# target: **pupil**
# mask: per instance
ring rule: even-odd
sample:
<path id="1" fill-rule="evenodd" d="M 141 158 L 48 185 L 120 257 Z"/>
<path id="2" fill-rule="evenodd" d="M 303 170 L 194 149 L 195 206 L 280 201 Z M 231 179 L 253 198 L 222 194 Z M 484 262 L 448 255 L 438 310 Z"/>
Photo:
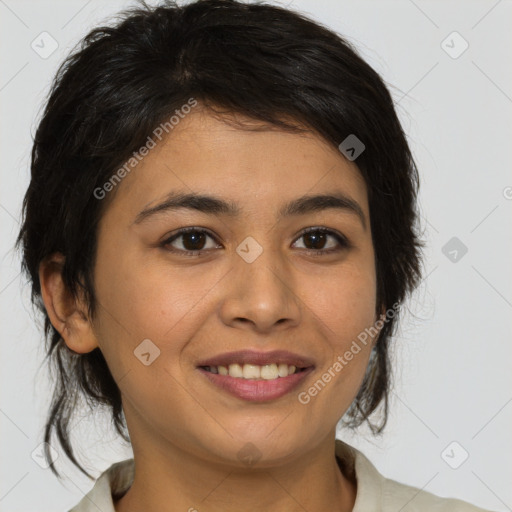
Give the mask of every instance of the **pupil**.
<path id="1" fill-rule="evenodd" d="M 185 233 L 183 236 L 183 244 L 186 249 L 192 251 L 201 249 L 204 242 L 204 237 L 205 237 L 204 233 L 193 232 L 191 233 Z M 192 240 L 192 244 L 187 243 L 187 240 Z M 192 245 L 192 247 L 189 246 Z"/>
<path id="2" fill-rule="evenodd" d="M 326 234 L 324 233 L 317 233 L 315 234 L 305 234 L 306 238 L 310 238 L 313 239 L 313 243 L 314 247 L 312 248 L 318 249 L 322 248 L 325 241 Z M 316 244 L 315 242 L 316 239 Z"/>

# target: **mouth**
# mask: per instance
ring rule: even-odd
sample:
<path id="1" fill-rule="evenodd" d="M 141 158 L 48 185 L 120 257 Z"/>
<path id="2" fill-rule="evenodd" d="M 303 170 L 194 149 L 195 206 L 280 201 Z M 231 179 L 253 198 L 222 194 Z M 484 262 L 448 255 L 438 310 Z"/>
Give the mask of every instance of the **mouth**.
<path id="1" fill-rule="evenodd" d="M 232 363 L 228 366 L 219 365 L 217 366 L 200 366 L 199 368 L 209 373 L 247 380 L 273 380 L 287 377 L 291 375 L 305 371 L 308 367 L 298 367 L 284 363 L 274 363 L 262 365 Z"/>
<path id="2" fill-rule="evenodd" d="M 218 388 L 243 400 L 261 402 L 277 399 L 292 391 L 314 369 L 313 361 L 305 357 L 285 351 L 261 352 L 248 350 L 223 354 L 200 363 L 197 368 L 208 380 Z"/>

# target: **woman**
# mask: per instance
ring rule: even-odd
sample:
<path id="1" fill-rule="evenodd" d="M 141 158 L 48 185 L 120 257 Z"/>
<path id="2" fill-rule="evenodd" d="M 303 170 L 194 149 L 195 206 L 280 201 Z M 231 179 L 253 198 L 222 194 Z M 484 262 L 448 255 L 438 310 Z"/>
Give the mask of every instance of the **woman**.
<path id="1" fill-rule="evenodd" d="M 69 424 L 78 395 L 110 407 L 117 431 L 133 445 L 134 458 L 112 465 L 73 511 L 196 510 L 343 511 L 398 510 L 481 511 L 461 500 L 445 499 L 384 478 L 361 452 L 334 437 L 339 419 L 352 428 L 366 421 L 377 434 L 386 423 L 389 373 L 388 346 L 404 300 L 420 281 L 420 242 L 417 233 L 417 171 L 388 91 L 378 74 L 338 35 L 291 11 L 273 6 L 222 0 L 204 0 L 181 7 L 170 4 L 127 12 L 115 27 L 94 29 L 60 69 L 34 140 L 31 182 L 24 201 L 24 220 L 18 241 L 23 247 L 24 267 L 32 281 L 33 298 L 44 314 L 50 354 L 60 372 L 44 437 L 48 444 L 54 430 L 66 454 L 82 471 L 69 440 Z M 380 423 L 372 419 L 380 411 Z"/>

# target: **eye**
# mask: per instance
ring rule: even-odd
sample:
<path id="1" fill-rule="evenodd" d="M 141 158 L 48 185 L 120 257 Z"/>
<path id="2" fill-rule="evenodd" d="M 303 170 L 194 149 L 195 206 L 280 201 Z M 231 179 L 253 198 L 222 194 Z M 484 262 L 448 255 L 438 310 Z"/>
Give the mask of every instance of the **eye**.
<path id="1" fill-rule="evenodd" d="M 316 256 L 332 253 L 351 247 L 351 245 L 345 236 L 335 231 L 326 228 L 316 227 L 308 228 L 302 232 L 298 239 L 302 239 L 306 240 L 306 245 L 311 245 L 313 248 L 305 247 L 306 250 Z M 331 242 L 331 246 L 326 249 L 323 248 L 329 238 L 334 239 L 334 247 Z"/>
<path id="2" fill-rule="evenodd" d="M 172 252 L 187 256 L 199 256 L 206 251 L 221 247 L 216 241 L 215 237 L 207 230 L 201 228 L 191 227 L 180 229 L 162 242 L 161 246 Z M 326 228 L 318 227 L 311 227 L 303 231 L 297 240 L 304 239 L 306 242 L 304 247 L 307 252 L 316 256 L 320 256 L 326 254 L 331 254 L 351 247 L 351 244 L 345 236 L 335 231 Z M 331 238 L 331 245 L 326 250 L 324 247 L 326 243 Z M 208 239 L 213 241 L 208 248 Z"/>
<path id="3" fill-rule="evenodd" d="M 193 227 L 182 228 L 165 240 L 162 244 L 163 248 L 172 245 L 174 242 L 179 241 L 178 245 L 182 247 L 172 249 L 168 249 L 172 252 L 179 253 L 190 256 L 197 256 L 204 250 L 208 250 L 219 246 L 211 243 L 209 248 L 204 246 L 208 238 L 215 240 L 213 236 L 206 230 Z"/>

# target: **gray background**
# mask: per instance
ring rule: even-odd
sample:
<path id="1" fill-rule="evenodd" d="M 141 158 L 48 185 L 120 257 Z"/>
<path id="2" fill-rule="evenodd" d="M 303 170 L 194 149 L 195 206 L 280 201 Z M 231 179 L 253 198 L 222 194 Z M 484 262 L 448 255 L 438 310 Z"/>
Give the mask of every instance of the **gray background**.
<path id="1" fill-rule="evenodd" d="M 512 510 L 511 428 L 512 424 L 511 319 L 512 306 L 511 265 L 512 184 L 511 165 L 512 118 L 512 6 L 510 1 L 353 1 L 296 0 L 282 3 L 305 12 L 347 37 L 392 87 L 392 92 L 421 173 L 420 203 L 427 244 L 424 281 L 408 305 L 410 311 L 394 341 L 395 380 L 389 424 L 382 439 L 374 439 L 364 428 L 355 434 L 339 430 L 338 436 L 360 448 L 386 476 L 443 496 L 454 496 L 496 511 Z M 68 478 L 62 483 L 30 457 L 38 453 L 49 396 L 41 333 L 32 319 L 28 288 L 19 274 L 19 260 L 12 248 L 19 226 L 21 201 L 28 182 L 31 139 L 48 87 L 59 63 L 86 32 L 110 15 L 133 3 L 124 1 L 26 1 L 0 0 L 0 106 L 1 110 L 0 267 L 1 382 L 0 395 L 0 511 L 66 510 L 77 503 L 93 484 L 62 457 L 57 463 Z M 131 456 L 131 451 L 117 440 L 106 416 L 89 417 L 84 411 L 74 421 L 73 437 L 81 442 L 77 453 L 88 469 L 97 475 L 115 461 Z"/>

